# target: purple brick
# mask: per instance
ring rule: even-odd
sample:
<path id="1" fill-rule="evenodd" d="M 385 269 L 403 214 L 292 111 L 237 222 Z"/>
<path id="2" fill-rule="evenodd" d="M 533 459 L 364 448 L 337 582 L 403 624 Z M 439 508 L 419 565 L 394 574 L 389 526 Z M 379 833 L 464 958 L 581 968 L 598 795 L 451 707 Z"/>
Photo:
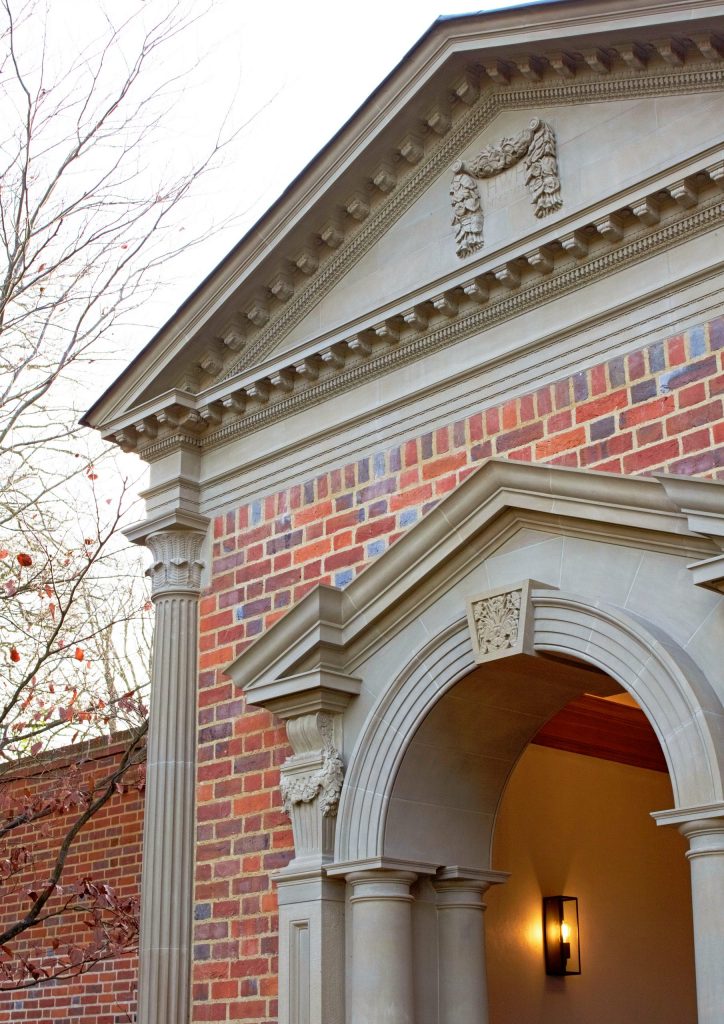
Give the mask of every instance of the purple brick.
<path id="1" fill-rule="evenodd" d="M 573 389 L 575 401 L 585 401 L 589 396 L 589 392 L 587 376 L 585 372 L 575 373 L 573 380 Z"/>
<path id="2" fill-rule="evenodd" d="M 632 403 L 639 403 L 653 398 L 657 393 L 657 385 L 655 379 L 651 378 L 632 385 L 630 390 L 631 396 Z"/>
<path id="3" fill-rule="evenodd" d="M 421 453 L 423 460 L 432 457 L 433 453 L 433 433 L 427 433 L 421 437 Z"/>
<path id="4" fill-rule="evenodd" d="M 611 416 L 591 422 L 590 435 L 592 441 L 598 441 L 610 436 L 615 432 L 615 417 Z"/>
<path id="5" fill-rule="evenodd" d="M 625 365 L 624 357 L 618 357 L 609 361 L 608 366 L 609 376 L 609 380 L 612 388 L 623 386 L 626 382 Z"/>
<path id="6" fill-rule="evenodd" d="M 724 317 L 720 317 L 710 323 L 709 328 L 710 348 L 714 351 L 724 348 Z"/>
<path id="7" fill-rule="evenodd" d="M 664 346 L 663 342 L 658 342 L 647 347 L 649 368 L 650 372 L 655 373 L 665 370 L 666 366 L 666 358 Z"/>

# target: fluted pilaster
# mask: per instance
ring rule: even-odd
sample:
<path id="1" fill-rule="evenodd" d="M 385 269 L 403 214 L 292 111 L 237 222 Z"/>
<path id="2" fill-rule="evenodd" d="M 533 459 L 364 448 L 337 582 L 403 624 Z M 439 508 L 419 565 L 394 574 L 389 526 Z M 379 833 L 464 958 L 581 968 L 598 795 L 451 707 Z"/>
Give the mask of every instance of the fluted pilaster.
<path id="1" fill-rule="evenodd" d="M 138 1024 L 185 1024 L 189 1020 L 193 895 L 194 799 L 195 790 L 197 679 L 198 608 L 202 563 L 199 557 L 204 534 L 183 530 L 154 533 L 145 540 L 155 560 L 149 570 L 156 613 L 153 650 L 143 855 Z"/>

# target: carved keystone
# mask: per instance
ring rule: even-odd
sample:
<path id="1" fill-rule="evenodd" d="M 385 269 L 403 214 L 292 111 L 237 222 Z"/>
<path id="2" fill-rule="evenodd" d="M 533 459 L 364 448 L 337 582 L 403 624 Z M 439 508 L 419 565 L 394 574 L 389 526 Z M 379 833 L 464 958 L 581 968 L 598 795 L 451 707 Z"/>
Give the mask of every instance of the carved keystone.
<path id="1" fill-rule="evenodd" d="M 468 618 L 475 661 L 479 664 L 516 654 L 534 654 L 533 633 L 534 619 L 531 595 L 533 589 L 556 589 L 529 579 L 522 582 L 469 597 L 466 602 Z"/>

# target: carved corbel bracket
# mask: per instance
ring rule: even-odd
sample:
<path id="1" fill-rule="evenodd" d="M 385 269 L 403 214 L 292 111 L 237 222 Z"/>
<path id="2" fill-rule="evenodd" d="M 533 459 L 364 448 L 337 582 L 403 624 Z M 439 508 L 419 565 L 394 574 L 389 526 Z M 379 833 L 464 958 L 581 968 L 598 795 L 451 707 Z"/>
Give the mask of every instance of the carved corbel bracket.
<path id="1" fill-rule="evenodd" d="M 281 679 L 247 693 L 248 700 L 270 710 L 285 722 L 287 737 L 294 752 L 281 767 L 280 790 L 285 811 L 291 817 L 295 848 L 294 868 L 320 866 L 333 860 L 337 810 L 344 780 L 343 739 L 343 713 L 350 700 L 361 692 L 361 680 L 323 667 L 305 673 Z"/>

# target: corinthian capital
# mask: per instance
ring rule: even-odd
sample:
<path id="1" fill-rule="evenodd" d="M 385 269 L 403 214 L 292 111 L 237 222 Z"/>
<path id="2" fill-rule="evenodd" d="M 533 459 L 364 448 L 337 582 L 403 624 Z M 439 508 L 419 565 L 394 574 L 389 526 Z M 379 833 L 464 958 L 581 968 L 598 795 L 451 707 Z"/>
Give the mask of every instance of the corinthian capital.
<path id="1" fill-rule="evenodd" d="M 199 594 L 201 585 L 201 574 L 204 564 L 200 557 L 204 534 L 196 531 L 184 530 L 170 530 L 151 533 L 145 541 L 153 556 L 153 563 L 146 573 L 152 582 L 152 598 L 177 592 Z"/>

